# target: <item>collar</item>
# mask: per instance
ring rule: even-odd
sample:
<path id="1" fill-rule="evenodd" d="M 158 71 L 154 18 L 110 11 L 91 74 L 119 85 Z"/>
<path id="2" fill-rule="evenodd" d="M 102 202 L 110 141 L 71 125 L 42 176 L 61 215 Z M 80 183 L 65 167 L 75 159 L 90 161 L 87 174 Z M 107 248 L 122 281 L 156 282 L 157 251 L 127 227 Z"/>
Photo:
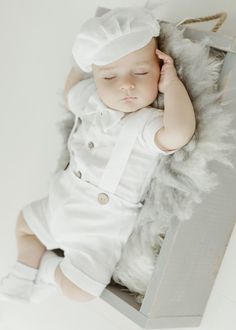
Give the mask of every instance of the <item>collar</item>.
<path id="1" fill-rule="evenodd" d="M 88 116 L 94 114 L 99 114 L 101 119 L 102 126 L 104 130 L 105 131 L 111 128 L 120 122 L 121 118 L 125 117 L 125 113 L 122 112 L 117 110 L 114 110 L 106 106 L 101 100 L 96 91 L 89 97 L 88 102 L 83 111 L 82 115 Z"/>

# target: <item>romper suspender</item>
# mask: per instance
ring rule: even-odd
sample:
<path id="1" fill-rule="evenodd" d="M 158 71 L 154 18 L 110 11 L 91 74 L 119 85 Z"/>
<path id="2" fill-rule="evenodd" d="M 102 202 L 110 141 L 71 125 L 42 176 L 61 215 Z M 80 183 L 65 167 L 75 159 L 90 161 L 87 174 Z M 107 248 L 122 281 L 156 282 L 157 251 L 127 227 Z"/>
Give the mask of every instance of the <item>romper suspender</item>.
<path id="1" fill-rule="evenodd" d="M 131 114 L 124 119 L 124 123 L 120 133 L 117 138 L 117 142 L 114 147 L 110 158 L 104 170 L 103 175 L 100 181 L 99 187 L 103 190 L 109 191 L 113 193 L 115 192 L 121 178 L 136 139 L 147 119 L 149 112 L 147 108 L 139 110 L 139 116 Z"/>

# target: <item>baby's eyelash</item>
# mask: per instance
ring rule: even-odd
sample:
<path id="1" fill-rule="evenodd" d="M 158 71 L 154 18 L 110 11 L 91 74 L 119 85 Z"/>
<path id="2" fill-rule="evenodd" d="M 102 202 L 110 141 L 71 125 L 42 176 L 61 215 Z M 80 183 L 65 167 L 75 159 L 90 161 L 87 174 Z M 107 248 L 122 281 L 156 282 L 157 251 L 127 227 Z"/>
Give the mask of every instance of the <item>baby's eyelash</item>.
<path id="1" fill-rule="evenodd" d="M 115 76 L 111 76 L 113 77 L 104 77 L 105 80 L 111 80 L 117 77 Z M 135 73 L 135 75 L 144 75 L 148 74 L 148 72 L 145 72 L 141 73 Z"/>
<path id="2" fill-rule="evenodd" d="M 149 73 L 147 72 L 143 72 L 145 73 L 134 73 L 137 75 L 144 75 Z"/>

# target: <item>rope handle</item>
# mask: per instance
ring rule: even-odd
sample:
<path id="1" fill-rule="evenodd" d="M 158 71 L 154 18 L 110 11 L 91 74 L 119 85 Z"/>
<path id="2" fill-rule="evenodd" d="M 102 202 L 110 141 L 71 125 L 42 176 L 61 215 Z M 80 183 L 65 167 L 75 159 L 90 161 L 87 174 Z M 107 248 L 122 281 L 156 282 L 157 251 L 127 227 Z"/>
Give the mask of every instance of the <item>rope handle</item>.
<path id="1" fill-rule="evenodd" d="M 223 24 L 227 17 L 227 13 L 225 12 L 219 12 L 221 13 L 216 13 L 218 14 L 208 16 L 196 18 L 188 18 L 183 20 L 178 23 L 177 24 L 176 26 L 187 24 L 197 23 L 200 22 L 204 22 L 218 19 L 218 21 L 212 29 L 211 31 L 216 33 Z"/>

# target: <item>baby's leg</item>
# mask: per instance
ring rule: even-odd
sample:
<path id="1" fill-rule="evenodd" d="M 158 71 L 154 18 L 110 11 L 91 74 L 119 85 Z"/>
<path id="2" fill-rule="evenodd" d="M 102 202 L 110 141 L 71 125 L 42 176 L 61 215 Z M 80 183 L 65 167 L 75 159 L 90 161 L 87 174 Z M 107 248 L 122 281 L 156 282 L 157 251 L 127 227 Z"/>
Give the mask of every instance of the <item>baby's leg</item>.
<path id="1" fill-rule="evenodd" d="M 20 213 L 16 225 L 16 235 L 18 251 L 17 263 L 12 272 L 2 280 L 2 285 L 0 288 L 0 297 L 4 298 L 8 297 L 8 299 L 30 301 L 33 293 L 34 279 L 42 281 L 46 284 L 58 285 L 61 289 L 64 295 L 68 297 L 82 302 L 89 301 L 95 297 L 79 288 L 68 279 L 64 275 L 58 266 L 63 258 L 56 256 L 53 252 L 45 250 L 47 249 L 34 234 L 28 226 L 21 211 Z M 38 285 L 38 290 L 44 290 L 43 286 Z M 48 290 L 52 290 L 52 288 L 48 286 Z"/>
<path id="2" fill-rule="evenodd" d="M 28 226 L 23 216 L 22 212 L 20 212 L 16 226 L 16 235 L 18 252 L 17 261 L 22 263 L 33 268 L 39 268 L 40 261 L 46 249 L 46 247 L 41 243 Z"/>
<path id="3" fill-rule="evenodd" d="M 35 268 L 39 268 L 40 262 L 46 250 L 45 246 L 42 244 L 30 229 L 24 219 L 22 211 L 19 216 L 18 221 L 16 227 L 16 233 L 18 249 L 18 261 L 31 267 Z M 61 289 L 64 295 L 71 299 L 83 302 L 90 301 L 95 297 L 88 293 L 78 287 L 69 280 L 64 275 L 58 266 L 55 273 L 55 282 Z M 56 255 L 53 257 L 51 252 L 52 265 L 49 264 L 44 266 L 46 273 L 54 272 L 55 263 L 53 259 L 58 259 Z"/>
<path id="4" fill-rule="evenodd" d="M 13 266 L 10 272 L 6 276 L 1 279 L 0 284 L 0 299 L 14 301 L 22 301 L 27 302 L 31 301 L 32 294 L 34 289 L 35 281 L 38 271 L 40 261 L 46 249 L 44 245 L 37 238 L 27 225 L 21 212 L 18 219 L 16 227 L 16 234 L 18 250 L 18 254 L 16 263 Z"/>
<path id="5" fill-rule="evenodd" d="M 75 300 L 82 302 L 87 302 L 92 300 L 96 297 L 83 290 L 77 286 L 66 277 L 62 272 L 59 266 L 58 266 L 55 273 L 55 278 L 56 282 L 60 287 L 64 295 L 69 298 Z"/>

